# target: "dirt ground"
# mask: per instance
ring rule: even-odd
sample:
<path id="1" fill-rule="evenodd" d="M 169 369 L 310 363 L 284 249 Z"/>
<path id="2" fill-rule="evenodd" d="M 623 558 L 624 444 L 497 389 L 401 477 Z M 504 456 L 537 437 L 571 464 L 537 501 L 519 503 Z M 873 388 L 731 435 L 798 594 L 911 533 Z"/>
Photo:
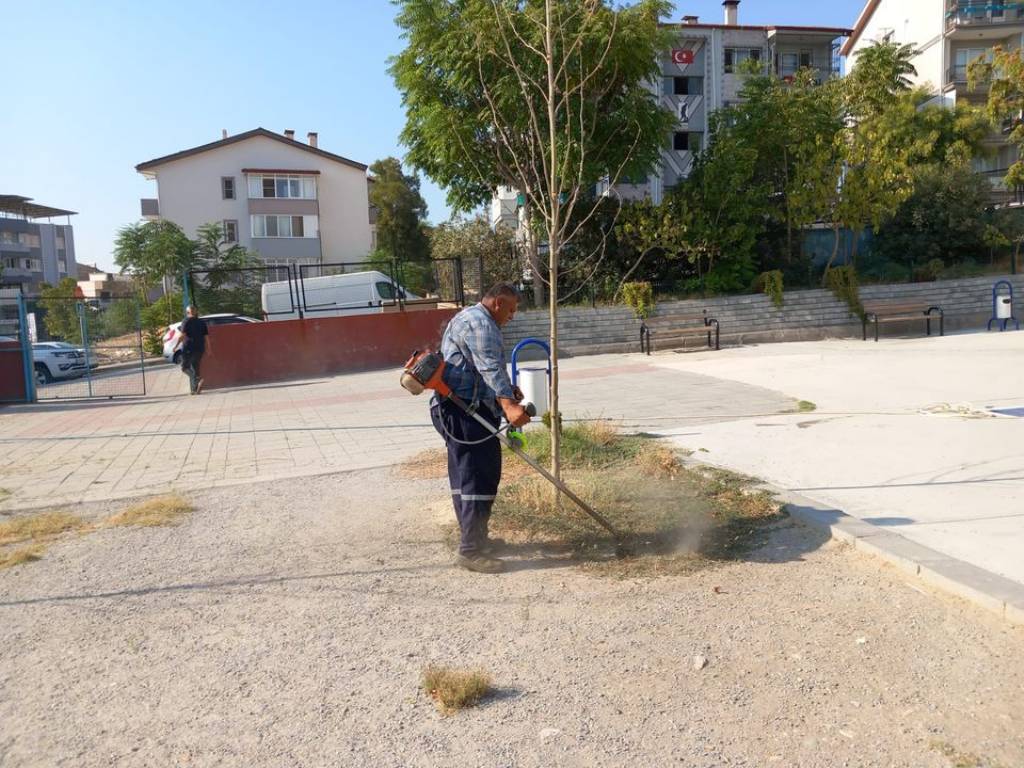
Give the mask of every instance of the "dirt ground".
<path id="1" fill-rule="evenodd" d="M 777 525 L 767 546 L 743 560 L 687 575 L 647 579 L 611 579 L 520 549 L 510 573 L 485 577 L 452 568 L 447 534 L 421 499 L 444 500 L 446 481 L 410 479 L 390 469 L 189 493 L 197 509 L 181 526 L 145 529 L 110 528 L 56 542 L 41 560 L 0 572 L 0 766 L 846 766 L 1024 766 L 1024 633 L 960 601 L 910 585 L 895 571 L 788 519 Z M 485 670 L 499 689 L 476 708 L 444 717 L 419 688 L 422 669 L 433 663 Z M 119 507 L 99 505 L 73 510 L 93 518 L 108 515 Z"/>

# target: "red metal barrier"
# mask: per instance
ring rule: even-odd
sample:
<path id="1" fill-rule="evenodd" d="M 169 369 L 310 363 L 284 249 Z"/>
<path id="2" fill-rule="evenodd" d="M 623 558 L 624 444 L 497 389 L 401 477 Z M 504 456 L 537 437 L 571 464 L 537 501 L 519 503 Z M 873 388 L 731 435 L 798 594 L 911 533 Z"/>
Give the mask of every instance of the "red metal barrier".
<path id="1" fill-rule="evenodd" d="M 20 343 L 16 341 L 0 341 L 0 402 L 11 402 L 24 401 L 26 397 L 24 366 Z"/>
<path id="2" fill-rule="evenodd" d="M 213 352 L 204 357 L 201 368 L 205 389 L 275 381 L 401 366 L 415 348 L 437 347 L 447 322 L 458 311 L 454 308 L 352 316 L 220 325 L 209 329 Z"/>

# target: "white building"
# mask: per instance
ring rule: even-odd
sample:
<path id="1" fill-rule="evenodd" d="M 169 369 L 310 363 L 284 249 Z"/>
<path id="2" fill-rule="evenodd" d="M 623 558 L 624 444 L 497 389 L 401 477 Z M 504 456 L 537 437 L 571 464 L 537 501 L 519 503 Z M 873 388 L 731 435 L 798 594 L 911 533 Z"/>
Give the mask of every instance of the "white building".
<path id="1" fill-rule="evenodd" d="M 853 31 L 841 50 L 851 70 L 856 66 L 857 52 L 875 41 L 889 41 L 913 45 L 916 51 L 913 61 L 917 74 L 914 83 L 929 88 L 938 102 L 951 106 L 960 101 L 983 105 L 987 97 L 987 88 L 970 89 L 967 82 L 967 68 L 971 61 L 989 54 L 996 44 L 1011 49 L 1020 48 L 1024 37 L 1024 2 L 1017 0 L 997 0 L 990 2 L 979 0 L 868 0 L 856 21 Z M 1017 160 L 1017 150 L 998 133 L 991 138 L 992 156 L 975 160 L 976 169 L 988 176 L 993 186 L 993 199 L 1003 201 L 1013 196 L 1013 190 L 1007 190 L 1003 181 L 1007 168 Z"/>
<path id="2" fill-rule="evenodd" d="M 674 43 L 660 56 L 660 79 L 651 85 L 652 97 L 677 116 L 677 127 L 667 139 L 658 166 L 648 178 L 616 185 L 614 192 L 627 200 L 648 197 L 659 204 L 666 193 L 690 174 L 696 154 L 710 142 L 710 116 L 714 111 L 738 102 L 742 81 L 740 66 L 750 60 L 763 62 L 766 71 L 789 80 L 801 69 L 810 68 L 818 71 L 820 80 L 839 75 L 839 42 L 852 31 L 844 28 L 804 26 L 748 26 L 739 24 L 739 0 L 723 0 L 724 16 L 722 23 L 702 23 L 697 16 L 684 16 L 681 23 L 662 25 L 674 31 Z M 491 224 L 514 222 L 515 192 L 507 188 L 498 190 L 492 199 Z M 609 193 L 605 185 L 598 192 Z"/>
<path id="3" fill-rule="evenodd" d="M 149 219 L 161 218 L 176 223 L 191 237 L 202 223 L 221 223 L 229 240 L 257 252 L 270 265 L 352 262 L 363 260 L 371 249 L 371 228 L 367 189 L 367 166 L 319 148 L 317 134 L 310 131 L 307 144 L 294 139 L 294 131 L 286 130 L 283 135 L 259 128 L 232 136 L 224 132 L 221 140 L 141 163 L 135 169 L 157 183 L 157 199 L 142 199 L 142 215 Z"/>

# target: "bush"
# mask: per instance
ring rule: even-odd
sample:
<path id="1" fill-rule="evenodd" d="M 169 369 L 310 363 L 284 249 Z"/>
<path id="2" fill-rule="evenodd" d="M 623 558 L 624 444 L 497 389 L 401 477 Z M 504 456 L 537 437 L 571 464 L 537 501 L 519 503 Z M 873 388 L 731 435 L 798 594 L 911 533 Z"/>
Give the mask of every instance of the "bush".
<path id="1" fill-rule="evenodd" d="M 945 262 L 940 258 L 933 258 L 923 265 L 918 266 L 914 271 L 914 279 L 918 282 L 926 282 L 938 280 L 945 269 Z"/>
<path id="2" fill-rule="evenodd" d="M 164 295 L 150 305 L 142 309 L 141 313 L 142 327 L 145 331 L 156 331 L 183 318 L 184 314 L 183 307 L 183 298 L 181 292 L 177 292 Z"/>
<path id="3" fill-rule="evenodd" d="M 773 305 L 777 308 L 781 308 L 784 303 L 783 288 L 784 280 L 782 270 L 773 270 L 761 273 L 755 281 L 754 285 L 754 289 L 762 292 L 771 298 Z"/>
<path id="4" fill-rule="evenodd" d="M 654 305 L 652 284 L 648 282 L 628 282 L 623 285 L 623 298 L 626 304 L 632 309 L 637 318 L 646 319 L 653 313 Z"/>
<path id="5" fill-rule="evenodd" d="M 838 299 L 846 303 L 852 313 L 862 321 L 866 313 L 859 297 L 859 282 L 855 268 L 851 265 L 832 268 L 826 275 L 826 285 Z"/>

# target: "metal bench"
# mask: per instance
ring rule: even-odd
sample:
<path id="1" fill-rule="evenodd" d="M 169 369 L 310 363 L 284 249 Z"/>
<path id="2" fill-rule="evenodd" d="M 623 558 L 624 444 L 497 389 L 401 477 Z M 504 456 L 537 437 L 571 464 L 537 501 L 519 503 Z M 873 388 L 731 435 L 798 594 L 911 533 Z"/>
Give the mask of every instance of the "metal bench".
<path id="1" fill-rule="evenodd" d="M 707 348 L 720 349 L 720 328 L 718 319 L 708 317 L 705 309 L 701 315 L 667 315 L 648 319 L 642 322 L 640 329 L 640 341 L 641 353 L 651 354 L 655 337 L 669 344 L 673 341 L 699 336 L 706 337 Z"/>
<path id="2" fill-rule="evenodd" d="M 942 307 L 920 303 L 902 301 L 898 302 L 891 302 L 871 302 L 864 305 L 865 312 L 862 321 L 863 340 L 867 341 L 868 323 L 874 323 L 874 341 L 879 341 L 879 323 L 906 321 L 916 319 L 925 319 L 926 335 L 931 336 L 931 321 L 937 317 L 939 324 L 939 335 L 944 337 L 944 315 Z"/>

